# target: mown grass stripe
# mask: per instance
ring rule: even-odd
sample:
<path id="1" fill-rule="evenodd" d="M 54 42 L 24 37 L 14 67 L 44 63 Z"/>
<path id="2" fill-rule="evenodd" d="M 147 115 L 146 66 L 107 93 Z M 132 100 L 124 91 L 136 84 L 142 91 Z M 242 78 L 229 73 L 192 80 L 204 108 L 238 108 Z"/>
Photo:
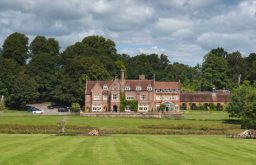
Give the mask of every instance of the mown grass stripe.
<path id="1" fill-rule="evenodd" d="M 64 136 L 40 135 L 0 135 L 0 138 L 2 147 L 0 147 L 0 164 L 13 164 L 54 165 L 87 164 L 91 165 L 124 164 L 132 165 L 141 164 L 147 164 L 162 165 L 170 164 L 181 165 L 185 164 L 208 165 L 216 165 L 241 164 L 246 165 L 255 164 L 256 156 L 255 140 L 233 139 L 228 139 L 222 136 L 170 136 L 148 135 L 122 135 L 98 137 Z M 8 143 L 16 138 L 18 139 L 17 146 Z M 24 138 L 24 142 L 20 140 Z"/>

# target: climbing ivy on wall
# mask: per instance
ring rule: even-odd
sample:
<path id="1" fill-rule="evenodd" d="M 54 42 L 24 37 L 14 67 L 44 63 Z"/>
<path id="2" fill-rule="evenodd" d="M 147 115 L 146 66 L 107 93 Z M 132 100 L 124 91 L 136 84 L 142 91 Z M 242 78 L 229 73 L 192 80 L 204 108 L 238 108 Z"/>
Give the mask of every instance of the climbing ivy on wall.
<path id="1" fill-rule="evenodd" d="M 124 112 L 124 111 L 127 105 L 128 106 L 129 106 L 131 111 L 137 112 L 138 108 L 138 101 L 136 100 L 126 100 L 125 97 L 124 93 L 121 93 L 120 107 L 120 111 L 123 112 Z"/>

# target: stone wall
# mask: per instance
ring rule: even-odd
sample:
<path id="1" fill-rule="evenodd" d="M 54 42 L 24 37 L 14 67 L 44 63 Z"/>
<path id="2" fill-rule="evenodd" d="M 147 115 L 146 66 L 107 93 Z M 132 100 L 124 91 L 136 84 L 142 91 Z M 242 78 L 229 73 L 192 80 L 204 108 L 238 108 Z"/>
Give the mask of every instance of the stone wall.
<path id="1" fill-rule="evenodd" d="M 80 116 L 93 117 L 118 117 L 135 118 L 168 118 L 179 118 L 181 117 L 181 113 L 177 112 L 147 112 L 143 113 L 133 112 L 115 112 L 117 113 L 105 112 L 94 113 L 92 112 L 88 113 L 84 112 L 80 112 Z"/>

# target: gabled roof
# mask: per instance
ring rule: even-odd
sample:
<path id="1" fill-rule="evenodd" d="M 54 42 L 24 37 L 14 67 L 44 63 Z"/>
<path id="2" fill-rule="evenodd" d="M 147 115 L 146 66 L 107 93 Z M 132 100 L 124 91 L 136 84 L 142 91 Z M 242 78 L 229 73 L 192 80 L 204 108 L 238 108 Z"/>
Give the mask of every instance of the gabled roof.
<path id="1" fill-rule="evenodd" d="M 157 82 L 156 80 L 155 85 L 155 89 L 179 89 L 180 87 L 180 83 L 178 82 Z"/>
<path id="2" fill-rule="evenodd" d="M 148 85 L 149 86 L 153 87 L 153 82 L 155 81 L 151 80 L 126 80 L 125 82 L 125 86 L 129 86 L 131 89 L 129 90 L 136 90 L 136 87 L 139 86 L 141 87 L 141 90 L 147 90 Z"/>
<path id="3" fill-rule="evenodd" d="M 154 85 L 154 80 L 125 80 L 125 86 L 129 86 L 131 91 L 135 91 L 137 86 L 140 86 L 142 91 L 146 91 L 148 86 L 158 89 L 179 89 L 180 87 L 180 83 L 178 82 L 157 82 L 156 80 Z M 119 80 L 115 79 L 117 80 L 104 81 L 87 81 L 87 89 L 86 94 L 90 94 L 91 90 L 97 82 L 98 83 L 99 83 L 102 89 L 104 85 L 107 85 L 109 89 L 113 84 L 116 81 L 120 84 L 121 84 L 121 80 Z"/>
<path id="4" fill-rule="evenodd" d="M 212 94 L 214 93 L 210 92 L 192 92 L 190 93 L 181 93 L 180 96 L 180 101 L 183 102 L 228 102 L 229 100 L 229 98 L 230 94 L 228 93 L 215 93 L 216 95 L 216 97 L 213 97 Z"/>
<path id="5" fill-rule="evenodd" d="M 101 87 L 102 89 L 104 85 L 107 85 L 109 87 L 112 85 L 113 81 L 87 81 L 87 85 L 86 83 L 87 87 L 87 89 L 86 94 L 90 94 L 90 93 L 92 89 L 96 83 L 100 83 L 99 84 Z"/>

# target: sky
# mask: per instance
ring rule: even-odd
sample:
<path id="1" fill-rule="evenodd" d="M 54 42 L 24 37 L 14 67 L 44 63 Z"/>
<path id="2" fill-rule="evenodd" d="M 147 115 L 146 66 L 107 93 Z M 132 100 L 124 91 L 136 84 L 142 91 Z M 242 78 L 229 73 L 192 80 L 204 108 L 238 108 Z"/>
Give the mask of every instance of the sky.
<path id="1" fill-rule="evenodd" d="M 178 62 L 193 66 L 199 63 L 202 63 L 204 55 L 212 49 L 222 47 L 227 51 L 231 52 L 239 50 L 245 56 L 252 52 L 256 52 L 256 0 L 151 0 L 0 0 L 0 45 L 2 45 L 6 37 L 14 32 L 24 33 L 29 37 L 31 42 L 35 36 L 40 35 L 56 38 L 59 42 L 62 50 L 89 35 L 101 35 L 112 40 L 116 43 L 116 47 L 119 53 L 125 53 L 133 56 L 142 53 L 148 54 L 153 53 L 162 54 L 166 54 L 171 62 Z"/>

